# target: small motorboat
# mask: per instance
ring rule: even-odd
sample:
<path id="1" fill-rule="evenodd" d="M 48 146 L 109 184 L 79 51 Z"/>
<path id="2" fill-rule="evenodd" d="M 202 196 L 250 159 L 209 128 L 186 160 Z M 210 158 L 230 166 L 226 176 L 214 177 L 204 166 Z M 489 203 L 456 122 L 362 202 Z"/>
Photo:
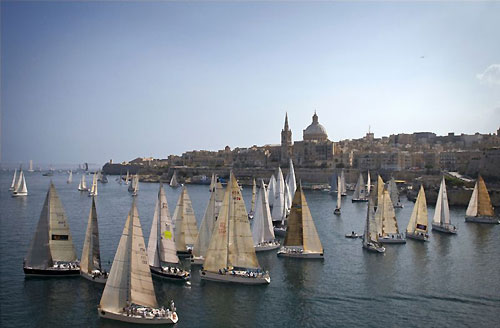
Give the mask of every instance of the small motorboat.
<path id="1" fill-rule="evenodd" d="M 346 234 L 345 237 L 348 238 L 354 239 L 357 238 L 362 237 L 356 233 L 353 230 L 350 234 Z"/>

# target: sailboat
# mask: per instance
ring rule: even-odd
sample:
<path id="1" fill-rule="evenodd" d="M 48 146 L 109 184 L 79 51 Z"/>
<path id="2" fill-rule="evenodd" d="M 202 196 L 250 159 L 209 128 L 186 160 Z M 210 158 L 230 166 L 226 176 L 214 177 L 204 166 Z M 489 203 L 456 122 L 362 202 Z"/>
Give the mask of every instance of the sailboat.
<path id="1" fill-rule="evenodd" d="M 210 196 L 209 202 L 205 211 L 205 213 L 201 223 L 197 238 L 192 250 L 191 265 L 203 264 L 210 241 L 215 223 L 219 215 L 220 208 L 222 204 L 224 196 L 224 189 L 221 183 L 217 180 L 216 180 Z"/>
<path id="2" fill-rule="evenodd" d="M 369 196 L 371 191 L 371 177 L 369 169 L 367 172 L 367 179 L 366 192 L 366 196 Z"/>
<path id="3" fill-rule="evenodd" d="M 184 185 L 183 187 L 173 215 L 173 219 L 175 228 L 175 242 L 178 256 L 190 256 L 193 246 L 196 241 L 198 234 L 197 224 L 191 201 L 186 187 Z"/>
<path id="4" fill-rule="evenodd" d="M 67 185 L 68 184 L 72 183 L 72 172 L 70 169 L 69 174 L 67 181 Z"/>
<path id="5" fill-rule="evenodd" d="M 378 253 L 385 253 L 385 248 L 380 243 L 378 239 L 377 226 L 377 221 L 375 220 L 374 198 L 370 198 L 367 207 L 367 214 L 365 228 L 363 236 L 363 242 L 362 247 L 368 251 Z"/>
<path id="6" fill-rule="evenodd" d="M 271 213 L 268 202 L 267 192 L 263 181 L 261 181 L 261 187 L 258 193 L 254 218 L 251 229 L 252 231 L 252 235 L 256 252 L 276 249 L 280 247 L 280 243 L 275 238 L 272 222 Z"/>
<path id="7" fill-rule="evenodd" d="M 51 182 L 49 187 L 36 230 L 24 262 L 23 268 L 25 275 L 52 276 L 80 275 L 80 270 L 79 263 L 77 259 L 66 215 L 54 186 Z"/>
<path id="8" fill-rule="evenodd" d="M 129 175 L 129 170 L 127 170 L 127 172 L 125 180 L 125 185 L 128 185 L 129 183 L 130 176 Z"/>
<path id="9" fill-rule="evenodd" d="M 183 281 L 189 280 L 190 276 L 189 271 L 182 270 L 179 266 L 179 259 L 176 253 L 176 247 L 174 238 L 172 221 L 169 214 L 168 205 L 164 189 L 162 184 L 160 184 L 153 219 L 148 245 L 148 261 L 151 272 L 154 275 L 172 280 Z"/>
<path id="10" fill-rule="evenodd" d="M 341 192 L 341 188 L 337 188 L 337 202 L 336 207 L 334 211 L 335 216 L 336 215 L 340 215 L 341 213 L 341 199 L 342 197 Z M 338 184 L 339 186 L 341 182 L 341 178 L 339 177 L 338 177 Z"/>
<path id="11" fill-rule="evenodd" d="M 138 195 L 139 187 L 139 177 L 137 172 L 135 176 L 134 176 L 132 185 L 133 187 L 132 196 L 134 196 L 134 197 Z"/>
<path id="12" fill-rule="evenodd" d="M 142 230 L 136 205 L 134 199 L 124 227 L 107 282 L 104 289 L 98 309 L 99 317 L 132 323 L 153 324 L 166 324 L 175 323 L 179 320 L 172 301 L 169 309 L 159 308 L 149 267 Z"/>
<path id="13" fill-rule="evenodd" d="M 219 215 L 213 231 L 203 266 L 200 272 L 201 279 L 222 282 L 228 282 L 246 284 L 270 284 L 270 277 L 268 272 L 262 270 L 257 259 L 253 243 L 252 235 L 245 205 L 239 186 L 232 172 L 231 171 L 229 183 L 227 185 Z"/>
<path id="14" fill-rule="evenodd" d="M 474 188 L 468 207 L 466 211 L 465 222 L 485 223 L 496 224 L 500 223 L 500 221 L 495 215 L 493 207 L 491 202 L 490 197 L 483 178 L 479 175 Z"/>
<path id="15" fill-rule="evenodd" d="M 13 191 L 15 188 L 17 180 L 17 168 L 16 168 L 14 173 L 11 185 L 9 189 L 9 191 Z"/>
<path id="16" fill-rule="evenodd" d="M 255 178 L 253 179 L 252 192 L 251 209 L 249 213 L 248 212 L 248 217 L 249 219 L 253 219 L 255 211 L 256 192 L 256 183 Z"/>
<path id="17" fill-rule="evenodd" d="M 33 164 L 33 160 L 30 160 L 29 165 L 28 173 L 29 172 L 34 172 Z"/>
<path id="18" fill-rule="evenodd" d="M 400 198 L 397 185 L 396 184 L 394 177 L 392 177 L 389 182 L 388 185 L 388 191 L 390 195 L 391 200 L 394 208 L 403 208 L 403 206 L 400 200 Z"/>
<path id="19" fill-rule="evenodd" d="M 287 211 L 289 211 L 291 207 L 295 191 L 297 187 L 296 180 L 293 163 L 292 159 L 290 159 L 289 162 L 289 171 L 286 178 L 287 192 L 288 197 L 287 202 Z"/>
<path id="20" fill-rule="evenodd" d="M 352 200 L 352 202 L 367 202 L 368 200 L 367 193 L 365 187 L 364 179 L 363 178 L 362 173 L 360 173 L 353 195 Z"/>
<path id="21" fill-rule="evenodd" d="M 337 193 L 338 187 L 338 177 L 337 173 L 333 173 L 330 179 L 330 193 Z"/>
<path id="22" fill-rule="evenodd" d="M 275 194 L 272 211 L 272 218 L 274 230 L 276 236 L 284 236 L 286 231 L 286 227 L 285 222 L 286 218 L 285 197 L 285 183 L 283 177 L 282 172 L 280 167 L 278 167 L 278 173 L 274 192 Z"/>
<path id="23" fill-rule="evenodd" d="M 100 256 L 99 235 L 95 198 L 92 196 L 92 203 L 89 215 L 87 227 L 80 265 L 80 275 L 89 280 L 100 283 L 105 283 L 109 274 L 102 269 Z"/>
<path id="24" fill-rule="evenodd" d="M 375 220 L 377 223 L 378 241 L 383 244 L 394 243 L 398 243 L 402 244 L 407 242 L 406 241 L 404 234 L 399 232 L 397 221 L 390 195 L 387 189 L 384 189 L 382 194 L 381 201 L 378 206 L 375 215 Z"/>
<path id="25" fill-rule="evenodd" d="M 270 208 L 272 208 L 274 203 L 275 194 L 276 186 L 276 179 L 274 175 L 274 173 L 270 178 L 267 190 L 268 194 L 269 204 Z"/>
<path id="26" fill-rule="evenodd" d="M 347 196 L 347 191 L 345 179 L 344 169 L 342 169 L 340 178 L 340 182 L 341 194 L 343 196 Z"/>
<path id="27" fill-rule="evenodd" d="M 324 251 L 306 200 L 301 184 L 299 183 L 297 191 L 295 193 L 288 221 L 288 225 L 285 237 L 284 244 L 277 253 L 278 256 L 283 257 L 322 259 L 324 258 Z"/>
<path id="28" fill-rule="evenodd" d="M 85 174 L 86 173 L 82 173 L 82 176 L 80 182 L 78 186 L 78 190 L 81 191 L 88 191 L 88 189 L 86 185 Z"/>
<path id="29" fill-rule="evenodd" d="M 446 185 L 444 175 L 441 182 L 436 205 L 433 219 L 432 224 L 432 230 L 453 234 L 457 234 L 457 230 L 456 226 L 452 225 L 451 222 Z"/>
<path id="30" fill-rule="evenodd" d="M 421 185 L 408 225 L 406 232 L 407 239 L 408 238 L 424 241 L 427 241 L 429 237 L 428 234 L 428 216 L 426 200 L 425 196 L 425 192 L 423 186 Z"/>
<path id="31" fill-rule="evenodd" d="M 12 193 L 12 196 L 15 197 L 22 196 L 26 196 L 28 195 L 28 191 L 27 188 L 24 174 L 22 170 L 20 170 L 19 176 L 17 180 L 16 184 Z"/>
<path id="32" fill-rule="evenodd" d="M 93 176 L 91 188 L 89 192 L 89 196 L 97 196 L 97 176 L 95 172 Z"/>
<path id="33" fill-rule="evenodd" d="M 170 181 L 170 187 L 175 188 L 179 186 L 179 184 L 177 180 L 177 175 L 175 170 Z"/>

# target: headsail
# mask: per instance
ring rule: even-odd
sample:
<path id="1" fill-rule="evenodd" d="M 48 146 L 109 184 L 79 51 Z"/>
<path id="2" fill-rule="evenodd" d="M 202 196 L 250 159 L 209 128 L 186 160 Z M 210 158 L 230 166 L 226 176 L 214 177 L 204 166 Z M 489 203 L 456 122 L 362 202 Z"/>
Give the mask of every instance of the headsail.
<path id="1" fill-rule="evenodd" d="M 426 202 L 425 193 L 423 186 L 421 185 L 410 219 L 407 229 L 407 233 L 412 233 L 410 234 L 419 233 L 427 233 L 428 229 L 428 215 Z"/>
<path id="2" fill-rule="evenodd" d="M 272 221 L 284 221 L 284 216 L 285 210 L 284 208 L 285 202 L 284 196 L 285 186 L 284 180 L 280 166 L 278 169 L 278 174 L 276 182 L 275 197 L 273 202 L 272 217 Z"/>
<path id="3" fill-rule="evenodd" d="M 388 190 L 392 203 L 394 206 L 400 202 L 400 199 L 398 190 L 394 177 L 392 177 L 389 181 L 388 186 Z"/>
<path id="4" fill-rule="evenodd" d="M 80 270 L 85 273 L 90 273 L 94 270 L 98 270 L 101 271 L 101 261 L 100 257 L 99 236 L 95 199 L 96 198 L 92 197 L 92 203 L 89 215 L 86 233 L 83 248 L 81 260 L 80 265 Z"/>
<path id="5" fill-rule="evenodd" d="M 254 245 L 267 241 L 271 241 L 275 239 L 270 209 L 268 203 L 267 192 L 263 181 L 261 181 L 261 187 L 258 192 L 257 201 L 254 217 L 252 225 L 252 233 Z"/>
<path id="6" fill-rule="evenodd" d="M 289 171 L 288 173 L 286 182 L 288 187 L 288 204 L 289 204 L 288 208 L 290 208 L 294 197 L 295 191 L 297 188 L 295 173 L 292 159 L 290 157 L 289 166 Z"/>
<path id="7" fill-rule="evenodd" d="M 366 199 L 366 193 L 364 180 L 362 174 L 360 173 L 354 192 L 352 199 L 355 200 L 362 200 Z"/>
<path id="8" fill-rule="evenodd" d="M 375 219 L 377 222 L 377 230 L 379 235 L 385 236 L 389 234 L 398 234 L 399 232 L 397 221 L 393 205 L 388 190 L 384 189 L 381 199 L 381 201 L 378 206 L 375 215 Z"/>
<path id="9" fill-rule="evenodd" d="M 444 175 L 441 182 L 434 214 L 433 222 L 437 224 L 444 224 L 446 225 L 451 224 L 449 208 L 448 201 L 446 185 Z"/>
<path id="10" fill-rule="evenodd" d="M 17 168 L 16 168 L 14 173 L 11 185 L 9 189 L 10 190 L 14 190 L 16 185 L 17 177 Z"/>
<path id="11" fill-rule="evenodd" d="M 176 247 L 178 251 L 183 251 L 187 249 L 187 246 L 193 246 L 197 239 L 198 231 L 197 224 L 192 205 L 189 195 L 185 186 L 184 185 L 175 210 L 173 219 L 175 223 L 175 239 Z"/>
<path id="12" fill-rule="evenodd" d="M 269 181 L 269 182 L 267 190 L 268 190 L 268 195 L 269 203 L 270 207 L 272 207 L 274 203 L 275 194 L 276 188 L 276 180 L 273 173 Z"/>

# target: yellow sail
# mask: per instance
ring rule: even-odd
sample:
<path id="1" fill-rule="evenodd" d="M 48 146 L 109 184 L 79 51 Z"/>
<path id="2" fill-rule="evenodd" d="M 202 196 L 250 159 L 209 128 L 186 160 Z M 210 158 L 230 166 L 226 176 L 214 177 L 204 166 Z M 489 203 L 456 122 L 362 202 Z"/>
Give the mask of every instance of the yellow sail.
<path id="1" fill-rule="evenodd" d="M 382 194 L 381 201 L 378 206 L 375 215 L 375 219 L 377 222 L 378 233 L 384 236 L 391 234 L 395 234 L 399 233 L 399 231 L 396 218 L 392 201 L 389 192 L 385 188 Z"/>
<path id="2" fill-rule="evenodd" d="M 415 234 L 416 232 L 427 233 L 428 229 L 428 217 L 426 201 L 425 192 L 423 186 L 421 186 L 410 219 L 407 229 L 407 233 Z"/>
<path id="3" fill-rule="evenodd" d="M 480 176 L 479 175 L 478 182 L 478 216 L 494 216 L 494 209 L 493 209 L 489 194 L 484 181 L 482 177 Z"/>

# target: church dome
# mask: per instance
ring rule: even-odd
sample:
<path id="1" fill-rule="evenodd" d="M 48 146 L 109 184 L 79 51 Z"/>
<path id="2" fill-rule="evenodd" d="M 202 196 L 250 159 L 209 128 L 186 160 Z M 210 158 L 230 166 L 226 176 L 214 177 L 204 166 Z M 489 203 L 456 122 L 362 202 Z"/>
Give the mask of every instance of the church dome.
<path id="1" fill-rule="evenodd" d="M 328 137 L 327 132 L 323 125 L 321 125 L 318 121 L 318 117 L 316 113 L 314 113 L 312 123 L 304 130 L 303 131 L 303 139 L 306 140 L 310 140 L 323 141 L 327 140 Z"/>

